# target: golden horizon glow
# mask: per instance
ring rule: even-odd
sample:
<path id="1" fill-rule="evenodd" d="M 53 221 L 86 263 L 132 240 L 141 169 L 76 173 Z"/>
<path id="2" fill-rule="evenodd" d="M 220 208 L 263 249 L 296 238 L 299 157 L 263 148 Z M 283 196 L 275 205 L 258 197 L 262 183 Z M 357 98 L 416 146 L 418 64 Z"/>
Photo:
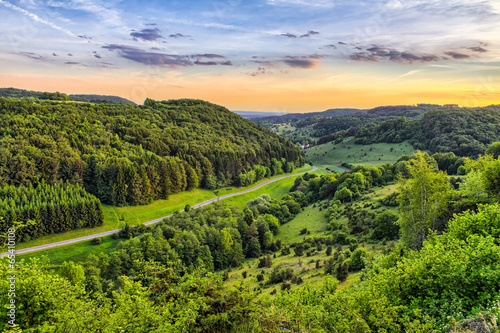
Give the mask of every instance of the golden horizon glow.
<path id="1" fill-rule="evenodd" d="M 372 108 L 378 106 L 426 103 L 435 104 L 457 104 L 468 107 L 500 104 L 500 26 L 500 6 L 492 0 L 459 0 L 449 3 L 437 0 L 409 1 L 358 1 L 342 3 L 307 0 L 264 0 L 258 3 L 231 2 L 214 11 L 212 1 L 166 3 L 149 0 L 139 3 L 129 0 L 112 3 L 99 0 L 72 2 L 0 0 L 1 27 L 6 37 L 0 41 L 0 86 L 42 91 L 58 91 L 70 94 L 92 94 L 121 96 L 140 104 L 148 97 L 158 100 L 184 98 L 201 99 L 225 106 L 231 110 L 251 111 L 300 112 L 321 111 L 332 108 Z"/>

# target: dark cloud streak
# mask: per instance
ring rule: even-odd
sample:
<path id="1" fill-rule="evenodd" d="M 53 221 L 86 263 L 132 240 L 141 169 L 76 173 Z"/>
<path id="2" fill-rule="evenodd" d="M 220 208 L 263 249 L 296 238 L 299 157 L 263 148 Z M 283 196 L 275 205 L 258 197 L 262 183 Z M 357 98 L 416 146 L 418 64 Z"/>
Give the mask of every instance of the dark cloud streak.
<path id="1" fill-rule="evenodd" d="M 460 53 L 452 51 L 448 51 L 450 52 L 445 52 L 446 55 L 450 56 L 454 59 L 465 59 L 470 58 L 470 56 L 465 54 Z"/>
<path id="2" fill-rule="evenodd" d="M 174 55 L 156 52 L 148 52 L 135 47 L 124 45 L 110 44 L 112 45 L 103 46 L 102 48 L 112 51 L 118 51 L 120 57 L 146 65 L 156 66 L 181 67 L 186 67 L 196 65 L 212 66 L 217 65 L 228 66 L 232 66 L 232 62 L 222 55 L 214 54 L 177 55 Z M 224 61 L 217 61 L 213 60 L 207 61 L 204 59 L 224 59 Z M 194 62 L 190 59 L 193 59 L 196 58 Z"/>
<path id="3" fill-rule="evenodd" d="M 140 39 L 146 41 L 155 41 L 159 39 L 163 39 L 164 38 L 161 34 L 160 36 L 160 31 L 157 27 L 153 29 L 143 29 L 139 32 L 134 31 L 130 33 L 130 36 L 134 37 L 134 41 Z"/>
<path id="4" fill-rule="evenodd" d="M 180 33 L 174 33 L 176 34 L 171 34 L 170 33 L 169 38 L 177 38 L 175 39 L 182 38 L 189 38 L 192 36 L 188 35 L 184 35 Z"/>

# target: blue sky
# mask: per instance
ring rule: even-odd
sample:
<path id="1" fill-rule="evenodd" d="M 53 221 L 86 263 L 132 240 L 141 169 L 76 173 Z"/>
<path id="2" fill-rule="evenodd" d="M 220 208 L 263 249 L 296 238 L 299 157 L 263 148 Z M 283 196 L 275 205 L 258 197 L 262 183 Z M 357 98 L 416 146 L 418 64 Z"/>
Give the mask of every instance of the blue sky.
<path id="1" fill-rule="evenodd" d="M 468 106 L 500 103 L 500 1 L 462 0 L 445 1 L 431 0 L 348 1 L 272 0 L 250 1 L 240 0 L 188 1 L 0 0 L 1 27 L 4 36 L 0 41 L 0 85 L 39 90 L 87 93 L 115 94 L 141 102 L 147 97 L 162 99 L 187 97 L 204 99 L 242 110 L 311 111 L 343 106 L 366 107 L 384 104 L 411 104 L 420 102 L 457 103 Z"/>

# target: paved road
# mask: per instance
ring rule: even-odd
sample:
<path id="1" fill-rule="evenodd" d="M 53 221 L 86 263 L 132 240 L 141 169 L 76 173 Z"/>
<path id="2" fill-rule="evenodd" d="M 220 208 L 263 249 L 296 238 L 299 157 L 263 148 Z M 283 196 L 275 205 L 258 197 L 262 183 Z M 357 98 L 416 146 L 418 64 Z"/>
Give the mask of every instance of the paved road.
<path id="1" fill-rule="evenodd" d="M 19 254 L 37 251 L 50 248 L 74 243 L 87 240 L 90 240 L 97 237 L 101 237 L 110 235 L 118 232 L 122 229 L 117 229 L 109 231 L 91 235 L 67 240 L 33 247 L 18 250 L 14 251 Z M 250 192 L 258 189 L 268 184 L 285 178 L 294 177 L 298 175 L 304 174 L 306 172 L 302 173 L 284 176 L 272 179 L 264 182 L 256 186 L 241 192 L 234 193 L 225 195 L 202 202 L 191 207 L 191 208 L 195 209 L 207 205 L 216 201 Z M 144 223 L 145 225 L 149 225 L 157 223 L 164 219 L 172 216 L 172 214 L 150 221 Z M 314 166 L 312 170 L 308 171 L 309 173 L 314 171 L 318 168 Z M 1 253 L 0 257 L 4 256 L 8 253 Z"/>

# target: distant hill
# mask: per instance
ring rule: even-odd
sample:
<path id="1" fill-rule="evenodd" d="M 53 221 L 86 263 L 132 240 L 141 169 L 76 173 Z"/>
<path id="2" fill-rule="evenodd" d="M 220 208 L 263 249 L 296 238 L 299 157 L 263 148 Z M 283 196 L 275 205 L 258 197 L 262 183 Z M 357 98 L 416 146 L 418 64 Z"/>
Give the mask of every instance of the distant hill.
<path id="1" fill-rule="evenodd" d="M 459 156 L 476 157 L 480 154 L 484 154 L 485 150 L 492 142 L 500 141 L 500 109 L 488 107 L 482 108 L 459 108 L 430 110 L 418 119 L 412 120 L 402 117 L 391 119 L 378 124 L 372 123 L 356 129 L 346 135 L 355 137 L 355 143 L 362 144 L 369 144 L 382 142 L 397 143 L 408 140 L 416 149 L 427 150 L 433 153 L 440 152 L 452 152 Z M 331 142 L 326 137 L 319 139 L 319 143 Z"/>
<path id="2" fill-rule="evenodd" d="M 20 99 L 23 98 L 54 99 L 57 100 L 66 100 L 68 97 L 62 98 L 60 96 L 67 96 L 66 94 L 62 94 L 58 92 L 54 93 L 35 91 L 20 89 L 11 87 L 7 88 L 0 88 L 0 97 Z M 75 94 L 69 95 L 69 99 L 69 100 L 74 101 L 86 102 L 99 103 L 103 103 L 126 104 L 136 105 L 136 103 L 124 98 L 116 96 L 105 95 L 87 94 Z"/>
<path id="3" fill-rule="evenodd" d="M 127 99 L 121 97 L 109 95 L 84 94 L 72 94 L 70 95 L 69 96 L 70 100 L 75 101 L 87 102 L 98 103 L 107 103 L 122 104 L 126 104 L 137 105 L 137 104 Z"/>
<path id="4" fill-rule="evenodd" d="M 0 88 L 0 97 L 11 98 L 29 98 L 27 97 L 39 98 L 42 96 L 43 92 L 27 90 L 14 88 L 10 87 L 11 88 Z"/>
<path id="5" fill-rule="evenodd" d="M 279 116 L 284 114 L 285 113 L 277 112 L 272 112 L 254 111 L 231 111 L 239 115 L 244 118 L 249 119 L 258 119 L 264 117 Z"/>
<path id="6" fill-rule="evenodd" d="M 365 110 L 349 108 L 337 108 L 335 109 L 329 109 L 325 111 L 304 113 L 290 113 L 283 115 L 279 115 L 263 117 L 259 117 L 250 118 L 250 120 L 258 123 L 267 122 L 275 124 L 292 122 L 296 122 L 300 120 L 317 116 L 324 117 L 336 117 L 341 116 L 352 115 L 358 113 L 364 113 L 367 111 Z"/>

